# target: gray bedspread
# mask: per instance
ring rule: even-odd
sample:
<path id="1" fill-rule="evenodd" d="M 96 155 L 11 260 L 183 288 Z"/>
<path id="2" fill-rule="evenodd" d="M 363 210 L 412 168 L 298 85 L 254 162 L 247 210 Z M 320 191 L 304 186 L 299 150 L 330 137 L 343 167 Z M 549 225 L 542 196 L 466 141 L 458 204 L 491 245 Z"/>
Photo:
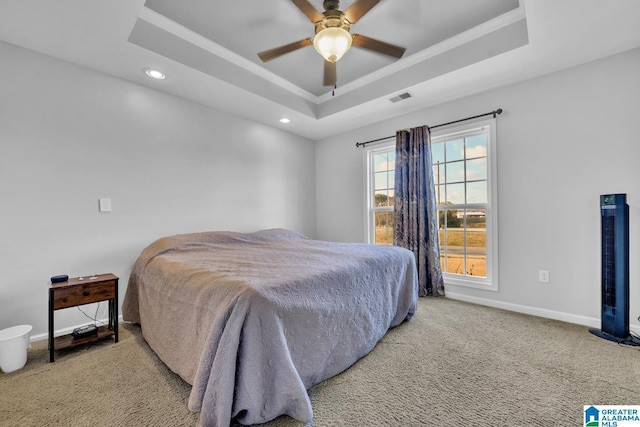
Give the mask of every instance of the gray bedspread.
<path id="1" fill-rule="evenodd" d="M 191 411 L 200 411 L 200 426 L 229 426 L 233 418 L 243 424 L 263 423 L 284 414 L 308 423 L 313 416 L 307 389 L 343 371 L 369 352 L 391 327 L 411 318 L 416 309 L 417 289 L 415 261 L 412 252 L 396 247 L 315 241 L 289 230 L 273 229 L 254 233 L 210 232 L 181 235 L 159 239 L 146 248 L 133 266 L 123 306 L 124 320 L 140 323 L 145 340 L 167 366 L 193 386 L 188 405 Z"/>

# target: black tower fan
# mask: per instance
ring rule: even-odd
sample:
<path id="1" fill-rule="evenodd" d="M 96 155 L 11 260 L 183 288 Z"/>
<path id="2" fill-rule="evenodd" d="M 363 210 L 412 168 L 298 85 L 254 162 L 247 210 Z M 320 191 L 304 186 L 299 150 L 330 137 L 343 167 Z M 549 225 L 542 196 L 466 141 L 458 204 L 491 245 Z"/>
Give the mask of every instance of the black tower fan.
<path id="1" fill-rule="evenodd" d="M 601 330 L 590 328 L 590 332 L 602 338 L 613 341 L 633 345 L 640 345 L 640 341 L 629 335 L 629 207 L 626 202 L 626 194 L 600 195 L 601 229 L 601 278 L 602 282 L 601 299 Z"/>

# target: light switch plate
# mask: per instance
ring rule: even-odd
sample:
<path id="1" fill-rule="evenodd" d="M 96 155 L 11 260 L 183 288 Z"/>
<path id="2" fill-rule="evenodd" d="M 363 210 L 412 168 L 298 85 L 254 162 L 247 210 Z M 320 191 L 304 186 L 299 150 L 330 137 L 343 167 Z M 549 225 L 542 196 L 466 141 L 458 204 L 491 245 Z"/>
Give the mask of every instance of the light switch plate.
<path id="1" fill-rule="evenodd" d="M 112 209 L 111 200 L 110 198 L 100 198 L 99 201 L 99 211 L 102 212 L 111 212 Z"/>

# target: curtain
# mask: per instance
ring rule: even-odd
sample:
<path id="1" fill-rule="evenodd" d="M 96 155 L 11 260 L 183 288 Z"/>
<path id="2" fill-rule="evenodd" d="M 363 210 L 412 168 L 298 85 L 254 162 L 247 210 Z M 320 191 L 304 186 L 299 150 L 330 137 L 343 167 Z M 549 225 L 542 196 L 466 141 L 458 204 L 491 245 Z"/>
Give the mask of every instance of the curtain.
<path id="1" fill-rule="evenodd" d="M 394 204 L 394 245 L 406 248 L 414 252 L 417 266 L 420 296 L 444 296 L 444 286 L 440 261 L 440 253 L 437 212 L 432 162 L 430 131 L 426 125 L 415 129 L 397 131 L 396 136 L 396 154 Z"/>

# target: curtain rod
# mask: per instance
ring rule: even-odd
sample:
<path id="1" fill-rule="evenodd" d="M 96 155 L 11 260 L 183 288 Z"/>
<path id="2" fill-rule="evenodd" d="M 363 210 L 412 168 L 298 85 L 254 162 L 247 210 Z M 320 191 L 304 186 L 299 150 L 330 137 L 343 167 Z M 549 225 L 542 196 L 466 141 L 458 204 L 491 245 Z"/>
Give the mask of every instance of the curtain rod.
<path id="1" fill-rule="evenodd" d="M 430 126 L 429 129 L 433 129 L 461 122 L 478 118 L 490 115 L 493 115 L 493 119 L 504 111 L 500 108 L 497 109 L 491 112 L 486 113 L 478 115 L 457 120 L 446 123 Z M 385 137 L 372 140 L 364 142 L 356 142 L 356 147 L 364 146 L 368 144 L 388 139 L 395 138 L 395 134 L 391 136 Z"/>

